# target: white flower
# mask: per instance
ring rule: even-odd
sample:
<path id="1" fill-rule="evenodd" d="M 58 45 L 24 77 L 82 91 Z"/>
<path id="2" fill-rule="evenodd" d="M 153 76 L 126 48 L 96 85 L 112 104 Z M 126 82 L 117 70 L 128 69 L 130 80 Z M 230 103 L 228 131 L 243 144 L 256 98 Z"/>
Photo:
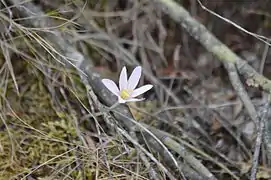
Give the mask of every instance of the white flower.
<path id="1" fill-rule="evenodd" d="M 142 70 L 141 66 L 136 67 L 133 71 L 128 80 L 127 77 L 127 71 L 125 66 L 124 65 L 120 74 L 119 81 L 119 89 L 117 86 L 112 80 L 108 79 L 102 79 L 102 83 L 115 95 L 118 97 L 118 101 L 119 103 L 123 103 L 135 101 L 140 101 L 144 100 L 144 98 L 138 99 L 139 98 L 134 98 L 144 93 L 149 90 L 154 86 L 149 84 L 136 89 L 135 89 L 139 82 L 141 75 Z"/>

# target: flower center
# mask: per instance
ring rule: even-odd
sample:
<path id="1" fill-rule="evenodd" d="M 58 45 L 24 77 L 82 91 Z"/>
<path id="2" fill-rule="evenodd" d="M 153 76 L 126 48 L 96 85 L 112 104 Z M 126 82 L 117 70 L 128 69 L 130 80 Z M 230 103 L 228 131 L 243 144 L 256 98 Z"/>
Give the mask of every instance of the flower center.
<path id="1" fill-rule="evenodd" d="M 131 93 L 132 93 L 132 90 L 128 89 L 123 89 L 122 91 L 121 89 L 120 96 L 121 98 L 125 100 L 129 98 Z"/>

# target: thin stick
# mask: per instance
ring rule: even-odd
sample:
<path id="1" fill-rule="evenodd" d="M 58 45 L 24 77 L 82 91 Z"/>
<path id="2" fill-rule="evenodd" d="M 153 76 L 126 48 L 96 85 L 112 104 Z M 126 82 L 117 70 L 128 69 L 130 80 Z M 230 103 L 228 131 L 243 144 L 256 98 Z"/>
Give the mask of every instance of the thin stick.
<path id="1" fill-rule="evenodd" d="M 257 168 L 258 168 L 259 160 L 259 156 L 262 142 L 264 126 L 264 121 L 265 123 L 268 114 L 269 108 L 269 97 L 266 103 L 265 102 L 264 108 L 261 114 L 262 114 L 262 118 L 260 118 L 260 121 L 258 125 L 257 132 L 257 136 L 254 151 L 252 164 L 250 180 L 256 180 Z"/>

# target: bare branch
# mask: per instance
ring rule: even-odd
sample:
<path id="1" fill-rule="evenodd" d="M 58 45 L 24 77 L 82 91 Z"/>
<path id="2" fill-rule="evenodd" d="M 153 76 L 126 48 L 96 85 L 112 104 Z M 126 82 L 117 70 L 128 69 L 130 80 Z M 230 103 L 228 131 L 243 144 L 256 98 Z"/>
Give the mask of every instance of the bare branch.
<path id="1" fill-rule="evenodd" d="M 196 20 L 181 6 L 175 2 L 171 0 L 153 0 L 159 3 L 164 12 L 168 14 L 172 19 L 179 23 L 183 28 L 187 30 L 188 33 L 202 44 L 208 51 L 212 53 L 222 61 L 230 63 L 234 63 L 237 68 L 239 73 L 244 76 L 247 81 L 248 85 L 256 87 L 260 87 L 269 93 L 271 92 L 271 81 L 255 71 L 247 62 L 238 56 L 233 52 L 225 45 L 220 41 L 210 32 L 206 28 L 206 27 L 201 24 Z"/>

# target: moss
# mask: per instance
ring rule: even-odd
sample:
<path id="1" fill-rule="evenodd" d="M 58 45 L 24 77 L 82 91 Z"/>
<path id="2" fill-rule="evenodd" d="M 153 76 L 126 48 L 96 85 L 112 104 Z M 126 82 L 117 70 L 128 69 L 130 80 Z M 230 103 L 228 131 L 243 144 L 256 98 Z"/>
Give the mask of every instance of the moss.
<path id="1" fill-rule="evenodd" d="M 59 174 L 69 171 L 75 164 L 76 153 L 78 149 L 71 151 L 70 150 L 82 144 L 77 135 L 75 127 L 71 118 L 73 116 L 63 111 L 56 111 L 56 107 L 52 101 L 52 96 L 43 82 L 45 77 L 40 73 L 36 77 L 25 72 L 17 77 L 21 89 L 23 90 L 19 96 L 15 93 L 13 82 L 9 81 L 6 96 L 7 101 L 10 106 L 10 108 L 5 104 L 6 108 L 5 113 L 6 118 L 4 119 L 6 124 L 1 124 L 0 139 L 0 156 L 1 160 L 0 165 L 0 179 L 10 179 L 12 178 L 19 179 L 30 173 L 32 177 L 35 177 L 39 179 L 46 179 L 46 177 L 59 169 L 62 169 Z M 72 173 L 76 176 L 80 173 L 77 169 Z M 59 177 L 58 172 L 52 177 Z M 27 68 L 33 68 L 31 65 Z"/>
<path id="2" fill-rule="evenodd" d="M 62 179 L 68 176 L 73 179 L 82 179 L 83 176 L 87 179 L 95 179 L 95 177 L 104 178 L 108 177 L 108 171 L 106 166 L 104 166 L 104 152 L 107 156 L 106 159 L 110 165 L 111 171 L 115 176 L 123 174 L 124 169 L 135 168 L 139 167 L 135 164 L 131 163 L 137 155 L 134 149 L 129 147 L 126 143 L 125 148 L 120 136 L 112 139 L 102 148 L 99 147 L 97 150 L 89 149 L 83 146 L 82 141 L 78 136 L 74 120 L 80 121 L 80 113 L 83 107 L 80 103 L 87 104 L 88 101 L 84 87 L 78 80 L 78 76 L 71 71 L 63 73 L 60 79 L 58 79 L 59 87 L 50 86 L 55 92 L 54 98 L 45 82 L 49 80 L 43 74 L 35 69 L 34 65 L 28 64 L 25 70 L 16 76 L 20 94 L 17 94 L 13 81 L 9 78 L 5 102 L 0 106 L 3 106 L 5 116 L 0 127 L 0 179 L 22 179 L 28 175 L 35 179 Z M 69 105 L 59 91 L 62 88 L 68 97 Z M 79 126 L 83 133 L 87 131 L 83 125 Z M 130 153 L 125 153 L 128 148 Z M 94 145 L 99 142 L 94 142 L 92 139 Z M 70 112 L 68 106 L 72 109 Z"/>

